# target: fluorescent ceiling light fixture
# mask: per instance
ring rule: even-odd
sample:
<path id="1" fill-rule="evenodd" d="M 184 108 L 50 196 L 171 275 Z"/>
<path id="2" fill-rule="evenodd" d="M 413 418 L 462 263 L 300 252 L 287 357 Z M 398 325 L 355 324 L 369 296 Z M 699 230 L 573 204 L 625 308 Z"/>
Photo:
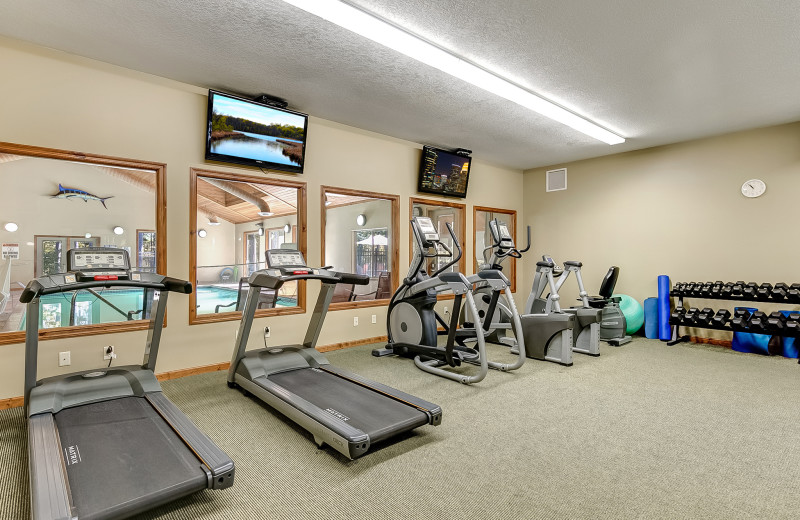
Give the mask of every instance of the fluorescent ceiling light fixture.
<path id="1" fill-rule="evenodd" d="M 625 139 L 602 127 L 469 62 L 398 27 L 339 0 L 284 0 L 285 2 L 351 31 L 412 58 L 554 120 L 610 145 L 624 143 Z"/>

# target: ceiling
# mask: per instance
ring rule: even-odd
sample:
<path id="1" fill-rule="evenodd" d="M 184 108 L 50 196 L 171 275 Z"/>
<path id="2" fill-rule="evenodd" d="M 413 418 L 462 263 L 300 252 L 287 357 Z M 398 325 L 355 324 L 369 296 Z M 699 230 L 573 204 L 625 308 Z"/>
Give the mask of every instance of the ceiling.
<path id="1" fill-rule="evenodd" d="M 229 192 L 198 178 L 197 183 L 197 203 L 198 213 L 204 215 L 209 218 L 214 216 L 235 224 L 262 221 L 266 218 L 258 215 L 259 208 L 252 203 L 244 200 Z M 237 189 L 242 191 L 254 198 L 266 201 L 273 217 L 297 214 L 297 188 L 244 182 L 231 182 Z"/>
<path id="2" fill-rule="evenodd" d="M 625 144 L 609 146 L 324 21 L 279 0 L 211 0 L 189 3 L 177 0 L 143 0 L 139 2 L 6 0 L 0 3 L 0 34 L 183 82 L 249 96 L 267 93 L 288 99 L 291 107 L 322 118 L 419 143 L 473 149 L 475 158 L 514 168 L 524 169 L 800 120 L 800 4 L 795 0 L 671 0 L 610 0 L 603 2 L 567 0 L 438 0 L 350 0 L 353 4 L 404 27 L 434 43 L 598 123 L 629 139 Z"/>

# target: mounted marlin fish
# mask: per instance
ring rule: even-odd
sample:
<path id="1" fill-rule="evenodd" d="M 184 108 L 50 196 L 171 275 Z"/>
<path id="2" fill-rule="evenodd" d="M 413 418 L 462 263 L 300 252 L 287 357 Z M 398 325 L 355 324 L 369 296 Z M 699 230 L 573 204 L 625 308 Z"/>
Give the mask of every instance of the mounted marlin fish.
<path id="1" fill-rule="evenodd" d="M 90 200 L 100 201 L 104 208 L 108 209 L 104 201 L 114 197 L 112 196 L 102 198 L 82 190 L 71 188 L 66 188 L 59 184 L 59 192 L 51 197 L 54 198 L 66 199 L 75 198 L 83 199 L 86 203 Z"/>

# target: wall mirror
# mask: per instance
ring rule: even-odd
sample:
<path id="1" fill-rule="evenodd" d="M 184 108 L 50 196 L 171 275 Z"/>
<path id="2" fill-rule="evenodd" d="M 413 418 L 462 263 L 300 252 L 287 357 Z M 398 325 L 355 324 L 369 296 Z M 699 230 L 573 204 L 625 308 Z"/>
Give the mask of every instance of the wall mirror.
<path id="1" fill-rule="evenodd" d="M 297 249 L 306 254 L 305 222 L 306 194 L 306 183 L 195 169 L 191 169 L 191 179 L 190 268 L 196 287 L 190 302 L 190 323 L 214 322 L 240 319 L 249 286 L 246 279 L 254 272 L 265 267 L 267 249 Z M 292 313 L 302 313 L 305 309 L 305 283 L 293 281 L 285 284 L 277 291 L 262 287 L 256 317 Z"/>
<path id="2" fill-rule="evenodd" d="M 415 216 L 425 216 L 430 217 L 440 236 L 441 241 L 456 254 L 455 248 L 446 226 L 447 223 L 451 224 L 458 240 L 463 250 L 463 254 L 459 262 L 446 271 L 451 272 L 457 271 L 466 274 L 466 261 L 468 250 L 465 239 L 466 219 L 466 205 L 447 201 L 441 201 L 430 199 L 410 198 L 410 213 L 409 220 Z M 426 269 L 429 274 L 450 262 L 452 259 L 443 257 L 427 259 Z M 410 262 L 417 247 L 413 236 L 410 232 Z M 441 297 L 452 297 L 452 294 L 445 294 Z"/>
<path id="3" fill-rule="evenodd" d="M 321 190 L 322 240 L 322 253 L 323 263 L 338 271 L 369 275 L 370 285 L 360 286 L 344 284 L 337 285 L 330 308 L 335 309 L 385 305 L 398 285 L 399 239 L 397 231 L 399 215 L 399 196 L 365 191 L 323 186 Z"/>
<path id="4" fill-rule="evenodd" d="M 0 246 L 0 344 L 22 342 L 24 337 L 26 306 L 18 302 L 21 291 L 32 278 L 66 271 L 68 249 L 95 247 L 123 248 L 128 252 L 133 269 L 166 274 L 165 205 L 164 186 L 165 164 L 108 157 L 6 143 L 0 143 Z M 41 340 L 147 328 L 152 290 L 109 288 L 65 292 L 41 297 L 39 325 Z"/>
<path id="5" fill-rule="evenodd" d="M 487 266 L 491 255 L 492 236 L 489 227 L 489 222 L 496 218 L 501 223 L 506 224 L 513 238 L 517 248 L 523 249 L 527 244 L 517 242 L 516 221 L 516 211 L 503 209 L 475 206 L 473 210 L 473 228 L 474 232 L 473 249 L 474 253 L 473 268 L 475 272 Z M 512 293 L 516 291 L 516 259 L 506 258 L 502 263 L 504 275 L 510 280 Z"/>

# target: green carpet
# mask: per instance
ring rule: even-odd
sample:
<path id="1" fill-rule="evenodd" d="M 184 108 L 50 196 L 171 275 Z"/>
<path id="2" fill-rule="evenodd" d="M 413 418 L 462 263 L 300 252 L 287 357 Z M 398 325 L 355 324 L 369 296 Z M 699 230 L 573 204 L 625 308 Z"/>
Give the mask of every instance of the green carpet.
<path id="1" fill-rule="evenodd" d="M 618 349 L 603 344 L 599 359 L 577 354 L 573 368 L 529 360 L 516 374 L 491 372 L 482 383 L 469 387 L 420 372 L 409 360 L 371 357 L 369 345 L 327 354 L 335 364 L 441 405 L 445 413 L 441 427 L 424 427 L 351 463 L 330 449 L 317 450 L 309 434 L 274 413 L 267 407 L 225 386 L 225 374 L 220 372 L 164 382 L 164 392 L 230 455 L 237 465 L 235 486 L 225 491 L 206 491 L 140 517 L 150 519 L 296 519 L 525 518 L 795 518 L 800 516 L 800 446 L 800 408 L 796 401 L 800 368 L 795 361 L 736 353 L 716 347 L 683 344 L 671 348 L 656 340 L 639 339 Z M 0 518 L 27 518 L 29 514 L 24 420 L 20 409 L 0 412 L 0 454 L 4 463 L 0 472 Z M 491 347 L 493 359 L 511 359 L 504 347 Z"/>

